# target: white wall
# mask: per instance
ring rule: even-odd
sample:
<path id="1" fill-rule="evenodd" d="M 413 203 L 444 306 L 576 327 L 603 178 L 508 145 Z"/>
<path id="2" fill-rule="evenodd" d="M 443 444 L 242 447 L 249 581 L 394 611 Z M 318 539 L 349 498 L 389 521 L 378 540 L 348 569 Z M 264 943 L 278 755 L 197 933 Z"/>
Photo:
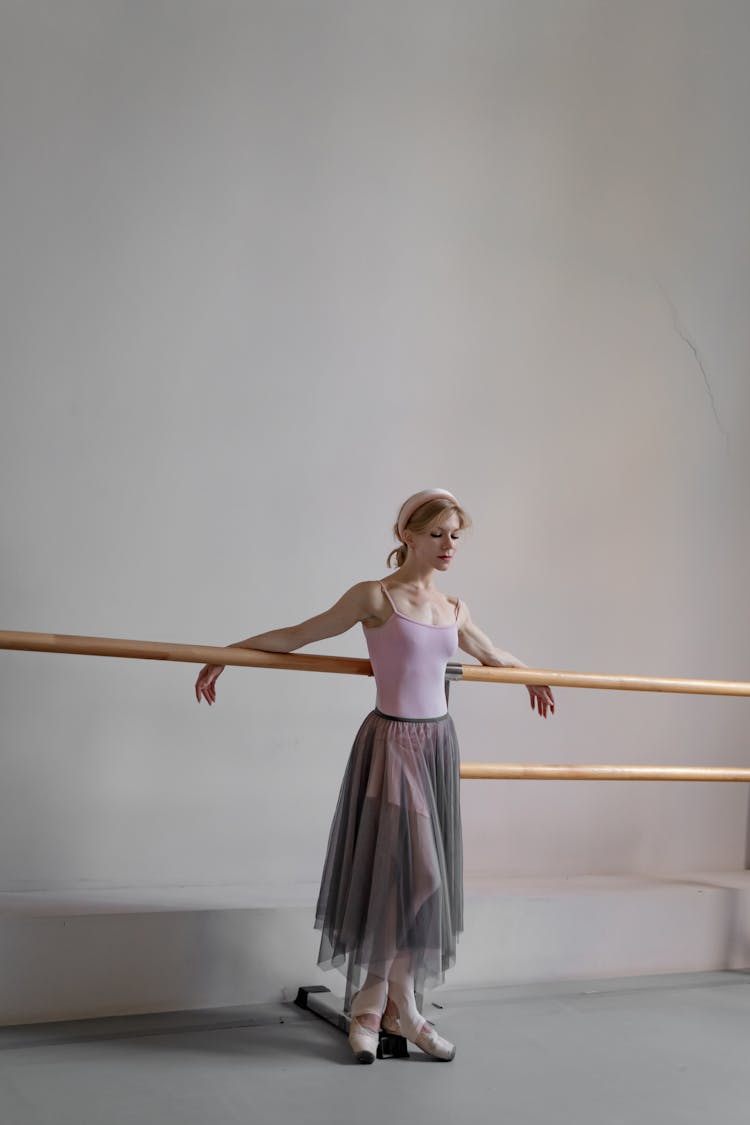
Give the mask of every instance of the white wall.
<path id="1" fill-rule="evenodd" d="M 433 483 L 456 491 L 476 521 L 449 582 L 498 643 L 541 667 L 750 680 L 746 598 L 750 245 L 747 199 L 750 10 L 729 2 L 288 3 L 215 0 L 130 4 L 101 0 L 16 2 L 0 8 L 0 231 L 2 628 L 222 644 L 321 611 L 355 580 L 383 576 L 393 517 L 404 495 Z M 374 698 L 371 681 L 232 669 L 222 677 L 215 709 L 194 702 L 194 667 L 7 652 L 1 654 L 0 886 L 5 889 L 254 881 L 289 885 L 317 879 L 341 775 L 355 729 Z M 464 783 L 466 870 L 518 875 L 723 869 L 745 866 L 746 786 Z M 747 702 L 561 690 L 555 720 L 532 718 L 523 690 L 456 684 L 451 698 L 466 760 L 746 764 Z M 320 652 L 363 654 L 360 634 L 316 646 Z"/>

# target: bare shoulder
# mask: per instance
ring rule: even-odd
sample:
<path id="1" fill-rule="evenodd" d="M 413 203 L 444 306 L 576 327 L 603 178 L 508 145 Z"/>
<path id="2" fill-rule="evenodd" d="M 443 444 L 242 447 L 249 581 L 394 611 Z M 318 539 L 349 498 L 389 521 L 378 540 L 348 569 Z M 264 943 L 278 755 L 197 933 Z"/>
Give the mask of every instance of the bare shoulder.
<path id="1" fill-rule="evenodd" d="M 359 605 L 362 609 L 367 611 L 366 616 L 370 616 L 373 612 L 377 613 L 382 605 L 384 598 L 380 580 L 364 580 L 353 585 L 344 596 L 350 598 Z"/>
<path id="2" fill-rule="evenodd" d="M 468 606 L 464 600 L 457 597 L 448 596 L 448 600 L 454 607 L 458 606 L 457 622 L 459 630 L 471 622 L 471 618 Z"/>
<path id="3" fill-rule="evenodd" d="M 361 606 L 363 623 L 368 627 L 377 626 L 384 623 L 391 611 L 387 598 L 383 590 L 383 580 L 368 580 L 358 583 L 353 589 L 357 591 L 357 595 Z"/>
<path id="4" fill-rule="evenodd" d="M 358 596 L 368 598 L 375 598 L 382 595 L 381 586 L 381 580 L 365 580 L 357 583 L 351 587 L 351 591 L 356 591 Z"/>

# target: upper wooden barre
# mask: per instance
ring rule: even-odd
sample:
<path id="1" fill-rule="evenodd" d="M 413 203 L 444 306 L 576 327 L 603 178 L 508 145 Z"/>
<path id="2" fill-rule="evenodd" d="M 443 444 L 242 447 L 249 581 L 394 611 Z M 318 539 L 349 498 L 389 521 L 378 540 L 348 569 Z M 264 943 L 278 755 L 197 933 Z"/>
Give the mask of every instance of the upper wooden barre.
<path id="1" fill-rule="evenodd" d="M 233 647 L 225 647 L 72 635 L 9 631 L 0 631 L 0 649 L 5 649 L 226 665 L 363 675 L 372 676 L 371 662 L 366 659 L 294 653 L 279 653 Z M 591 674 L 540 669 L 500 668 L 480 665 L 451 663 L 447 667 L 447 678 L 451 680 L 623 690 L 735 696 L 750 696 L 750 683 L 746 682 Z"/>
<path id="2" fill-rule="evenodd" d="M 322 656 L 295 652 L 283 654 L 243 648 L 210 646 L 86 636 L 6 631 L 0 631 L 0 648 L 31 651 L 211 664 L 365 675 L 373 675 L 370 661 L 366 659 Z"/>
<path id="3" fill-rule="evenodd" d="M 458 665 L 461 674 L 454 678 L 470 682 L 497 682 L 542 685 L 553 687 L 575 687 L 601 689 L 735 696 L 750 696 L 750 683 L 741 681 L 702 680 L 658 677 L 644 677 L 628 675 L 594 674 L 538 669 L 496 668 L 480 665 Z M 453 665 L 448 665 L 448 678 Z"/>

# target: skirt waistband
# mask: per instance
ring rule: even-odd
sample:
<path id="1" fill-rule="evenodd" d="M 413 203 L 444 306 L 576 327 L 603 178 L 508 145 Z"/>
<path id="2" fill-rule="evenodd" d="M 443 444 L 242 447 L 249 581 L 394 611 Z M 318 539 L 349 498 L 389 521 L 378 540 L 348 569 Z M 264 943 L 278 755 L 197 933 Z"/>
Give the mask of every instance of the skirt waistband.
<path id="1" fill-rule="evenodd" d="M 448 717 L 448 712 L 441 716 L 426 718 L 408 718 L 388 715 L 383 713 L 376 706 L 374 713 L 383 718 L 390 721 L 408 723 L 436 723 L 440 722 Z"/>

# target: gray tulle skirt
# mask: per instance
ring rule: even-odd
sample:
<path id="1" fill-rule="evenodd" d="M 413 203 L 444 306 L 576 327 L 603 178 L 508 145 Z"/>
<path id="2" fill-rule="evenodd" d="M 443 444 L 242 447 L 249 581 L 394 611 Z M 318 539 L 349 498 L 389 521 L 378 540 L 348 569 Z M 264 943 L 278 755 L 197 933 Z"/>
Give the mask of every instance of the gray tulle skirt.
<path id="1" fill-rule="evenodd" d="M 394 958 L 409 953 L 417 989 L 442 983 L 445 971 L 454 964 L 457 938 L 463 927 L 463 872 L 458 741 L 451 716 L 424 720 L 393 719 L 375 710 L 366 717 L 355 739 L 344 776 L 329 837 L 314 925 L 322 932 L 318 962 L 322 968 L 339 968 L 348 977 L 347 998 L 360 987 L 368 972 L 387 979 Z"/>

